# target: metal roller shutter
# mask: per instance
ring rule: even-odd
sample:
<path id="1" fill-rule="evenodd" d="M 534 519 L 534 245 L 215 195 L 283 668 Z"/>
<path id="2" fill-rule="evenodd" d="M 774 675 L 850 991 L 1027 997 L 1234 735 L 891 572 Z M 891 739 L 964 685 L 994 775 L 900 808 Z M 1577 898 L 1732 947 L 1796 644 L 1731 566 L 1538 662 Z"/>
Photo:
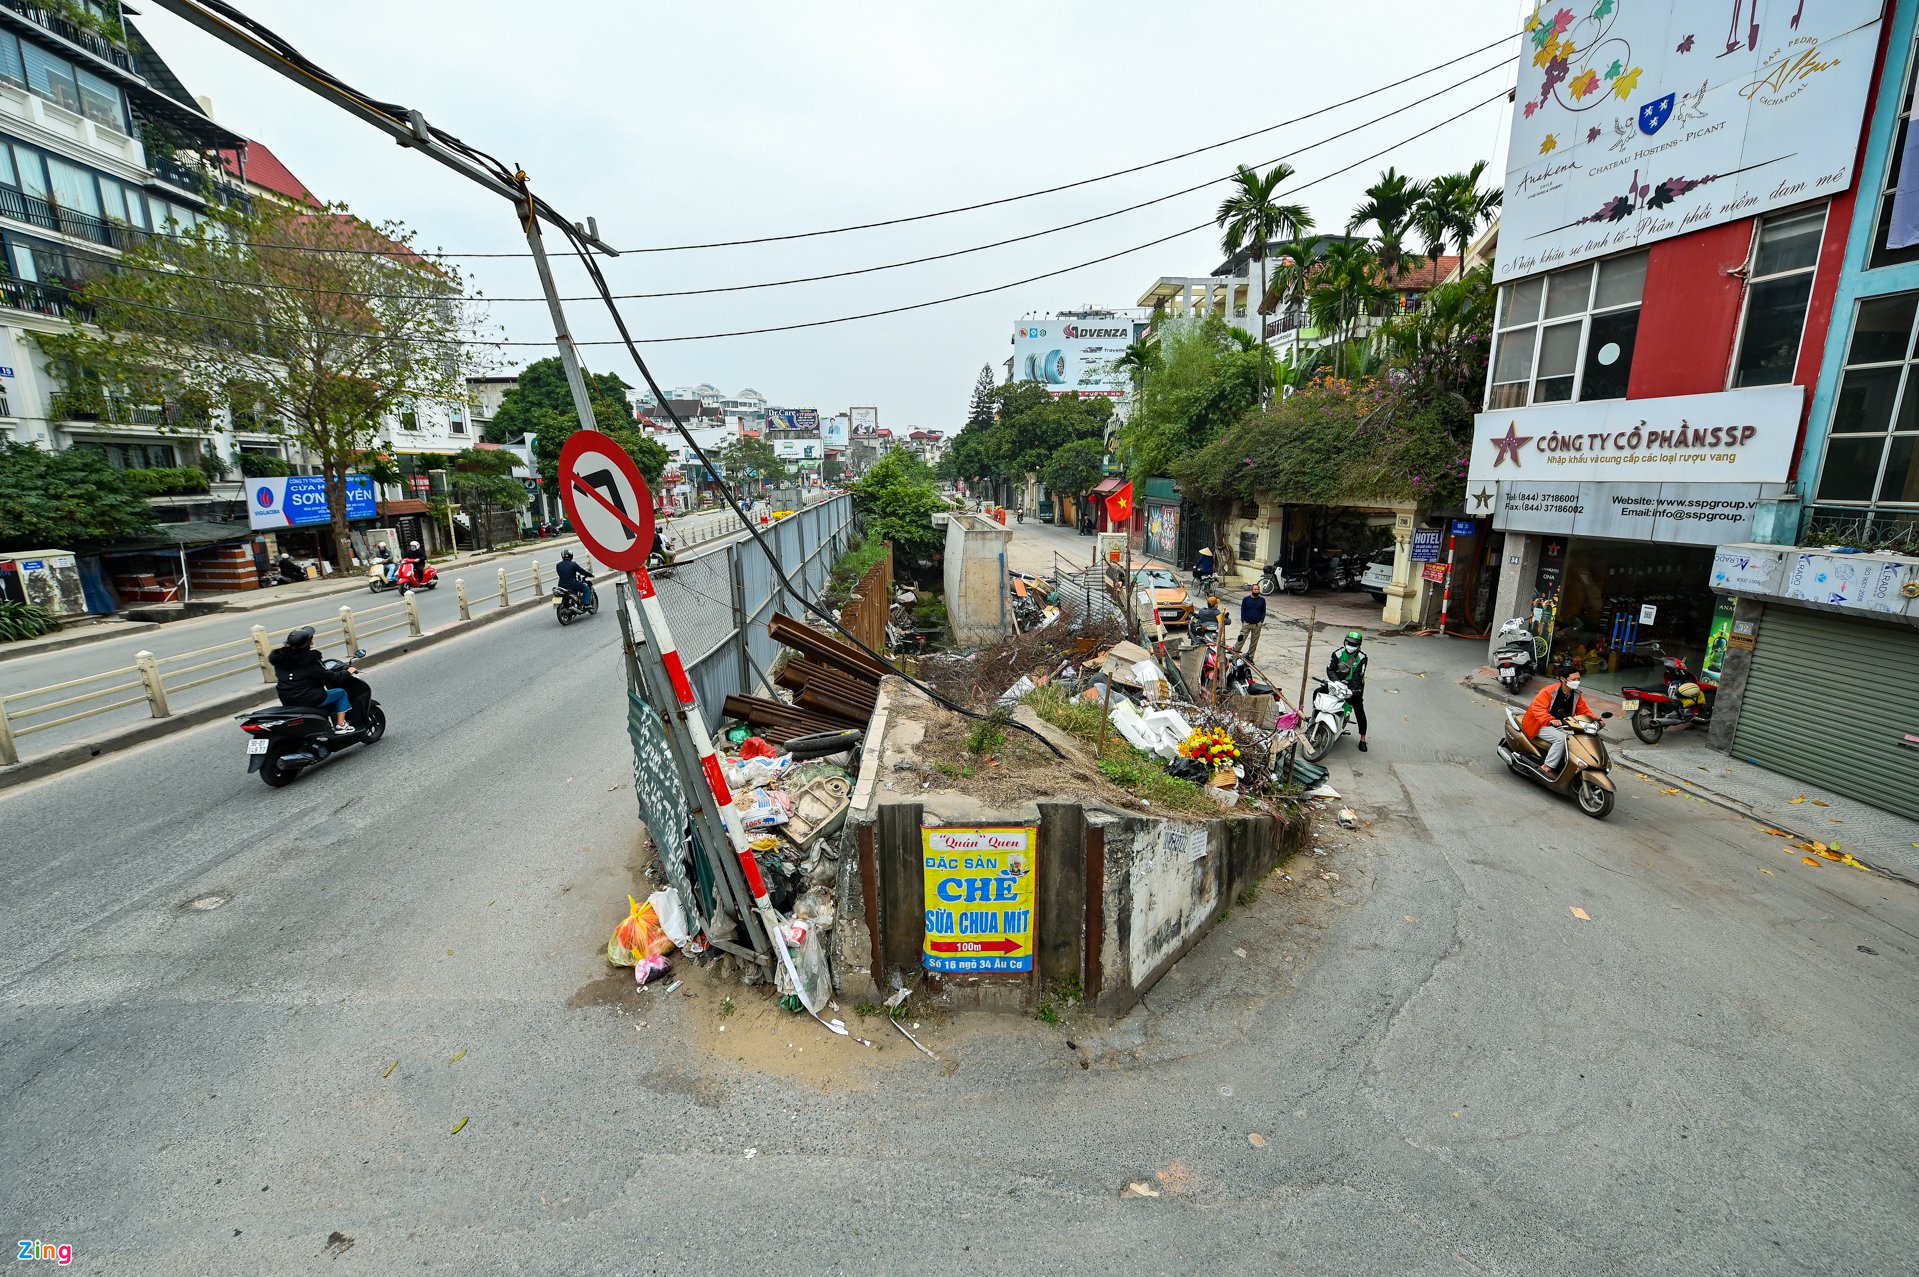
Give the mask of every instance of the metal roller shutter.
<path id="1" fill-rule="evenodd" d="M 1910 818 L 1919 819 L 1919 748 L 1908 743 L 1919 737 L 1919 632 L 1895 625 L 1848 619 L 1769 605 L 1761 619 L 1733 745 L 1734 755 Z"/>

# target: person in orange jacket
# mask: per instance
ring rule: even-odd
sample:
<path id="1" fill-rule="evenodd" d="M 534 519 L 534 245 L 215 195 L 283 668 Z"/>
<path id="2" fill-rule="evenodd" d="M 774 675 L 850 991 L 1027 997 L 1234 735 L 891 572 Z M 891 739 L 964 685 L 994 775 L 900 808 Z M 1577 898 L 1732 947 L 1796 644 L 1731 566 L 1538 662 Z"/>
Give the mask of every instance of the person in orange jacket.
<path id="1" fill-rule="evenodd" d="M 1555 776 L 1565 760 L 1569 735 L 1565 725 L 1566 720 L 1577 715 L 1596 716 L 1580 693 L 1581 671 L 1575 666 L 1565 671 L 1559 682 L 1544 688 L 1533 700 L 1522 720 L 1522 729 L 1531 741 L 1547 743 L 1548 749 L 1541 769 L 1544 776 Z"/>

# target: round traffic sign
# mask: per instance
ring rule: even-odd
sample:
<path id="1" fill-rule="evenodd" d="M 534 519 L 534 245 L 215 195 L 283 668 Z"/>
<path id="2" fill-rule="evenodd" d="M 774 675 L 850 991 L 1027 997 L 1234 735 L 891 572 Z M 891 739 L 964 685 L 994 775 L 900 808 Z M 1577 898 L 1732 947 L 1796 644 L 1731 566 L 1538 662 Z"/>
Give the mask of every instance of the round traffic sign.
<path id="1" fill-rule="evenodd" d="M 635 461 L 613 440 L 600 432 L 582 429 L 570 436 L 563 447 L 558 468 L 562 504 L 583 545 L 598 562 L 618 570 L 633 571 L 644 568 L 654 540 L 655 520 L 653 499 Z"/>

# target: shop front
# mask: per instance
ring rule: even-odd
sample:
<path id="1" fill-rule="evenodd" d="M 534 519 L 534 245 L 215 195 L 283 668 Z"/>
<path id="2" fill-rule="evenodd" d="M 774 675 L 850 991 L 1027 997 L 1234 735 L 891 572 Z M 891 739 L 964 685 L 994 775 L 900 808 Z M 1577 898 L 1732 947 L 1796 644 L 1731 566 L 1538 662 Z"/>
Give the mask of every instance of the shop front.
<path id="1" fill-rule="evenodd" d="M 1504 536 L 1492 628 L 1508 617 L 1526 617 L 1549 652 L 1549 668 L 1568 661 L 1587 670 L 1595 686 L 1608 689 L 1648 681 L 1662 657 L 1680 657 L 1694 672 L 1719 664 L 1713 645 L 1714 628 L 1724 630 L 1721 601 L 1708 586 L 1716 546 L 1750 538 L 1760 505 L 1785 494 L 1804 392 L 1796 385 L 1702 395 L 1554 406 L 1479 414 L 1468 488 L 1468 506 L 1491 510 L 1493 528 Z"/>

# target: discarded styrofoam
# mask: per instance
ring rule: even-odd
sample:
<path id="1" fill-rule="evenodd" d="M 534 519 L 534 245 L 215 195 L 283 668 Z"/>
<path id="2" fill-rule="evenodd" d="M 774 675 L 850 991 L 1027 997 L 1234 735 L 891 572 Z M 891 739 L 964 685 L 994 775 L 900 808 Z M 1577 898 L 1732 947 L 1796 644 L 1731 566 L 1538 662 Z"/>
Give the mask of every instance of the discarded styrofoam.
<path id="1" fill-rule="evenodd" d="M 1178 746 L 1191 736 L 1193 730 L 1185 718 L 1176 711 L 1169 709 L 1156 709 L 1142 716 L 1143 723 L 1161 738 L 1154 752 L 1167 761 L 1177 757 Z"/>
<path id="2" fill-rule="evenodd" d="M 1030 676 L 1023 675 L 995 702 L 1000 705 L 1004 705 L 1016 703 L 1037 690 L 1037 686 Z"/>
<path id="3" fill-rule="evenodd" d="M 1329 784 L 1323 784 L 1313 789 L 1306 791 L 1305 797 L 1323 799 L 1337 799 L 1341 797 L 1340 793 Z"/>
<path id="4" fill-rule="evenodd" d="M 1148 753 L 1154 752 L 1159 740 L 1158 734 L 1146 726 L 1138 712 L 1128 701 L 1115 701 L 1111 715 L 1112 726 L 1134 747 Z"/>

